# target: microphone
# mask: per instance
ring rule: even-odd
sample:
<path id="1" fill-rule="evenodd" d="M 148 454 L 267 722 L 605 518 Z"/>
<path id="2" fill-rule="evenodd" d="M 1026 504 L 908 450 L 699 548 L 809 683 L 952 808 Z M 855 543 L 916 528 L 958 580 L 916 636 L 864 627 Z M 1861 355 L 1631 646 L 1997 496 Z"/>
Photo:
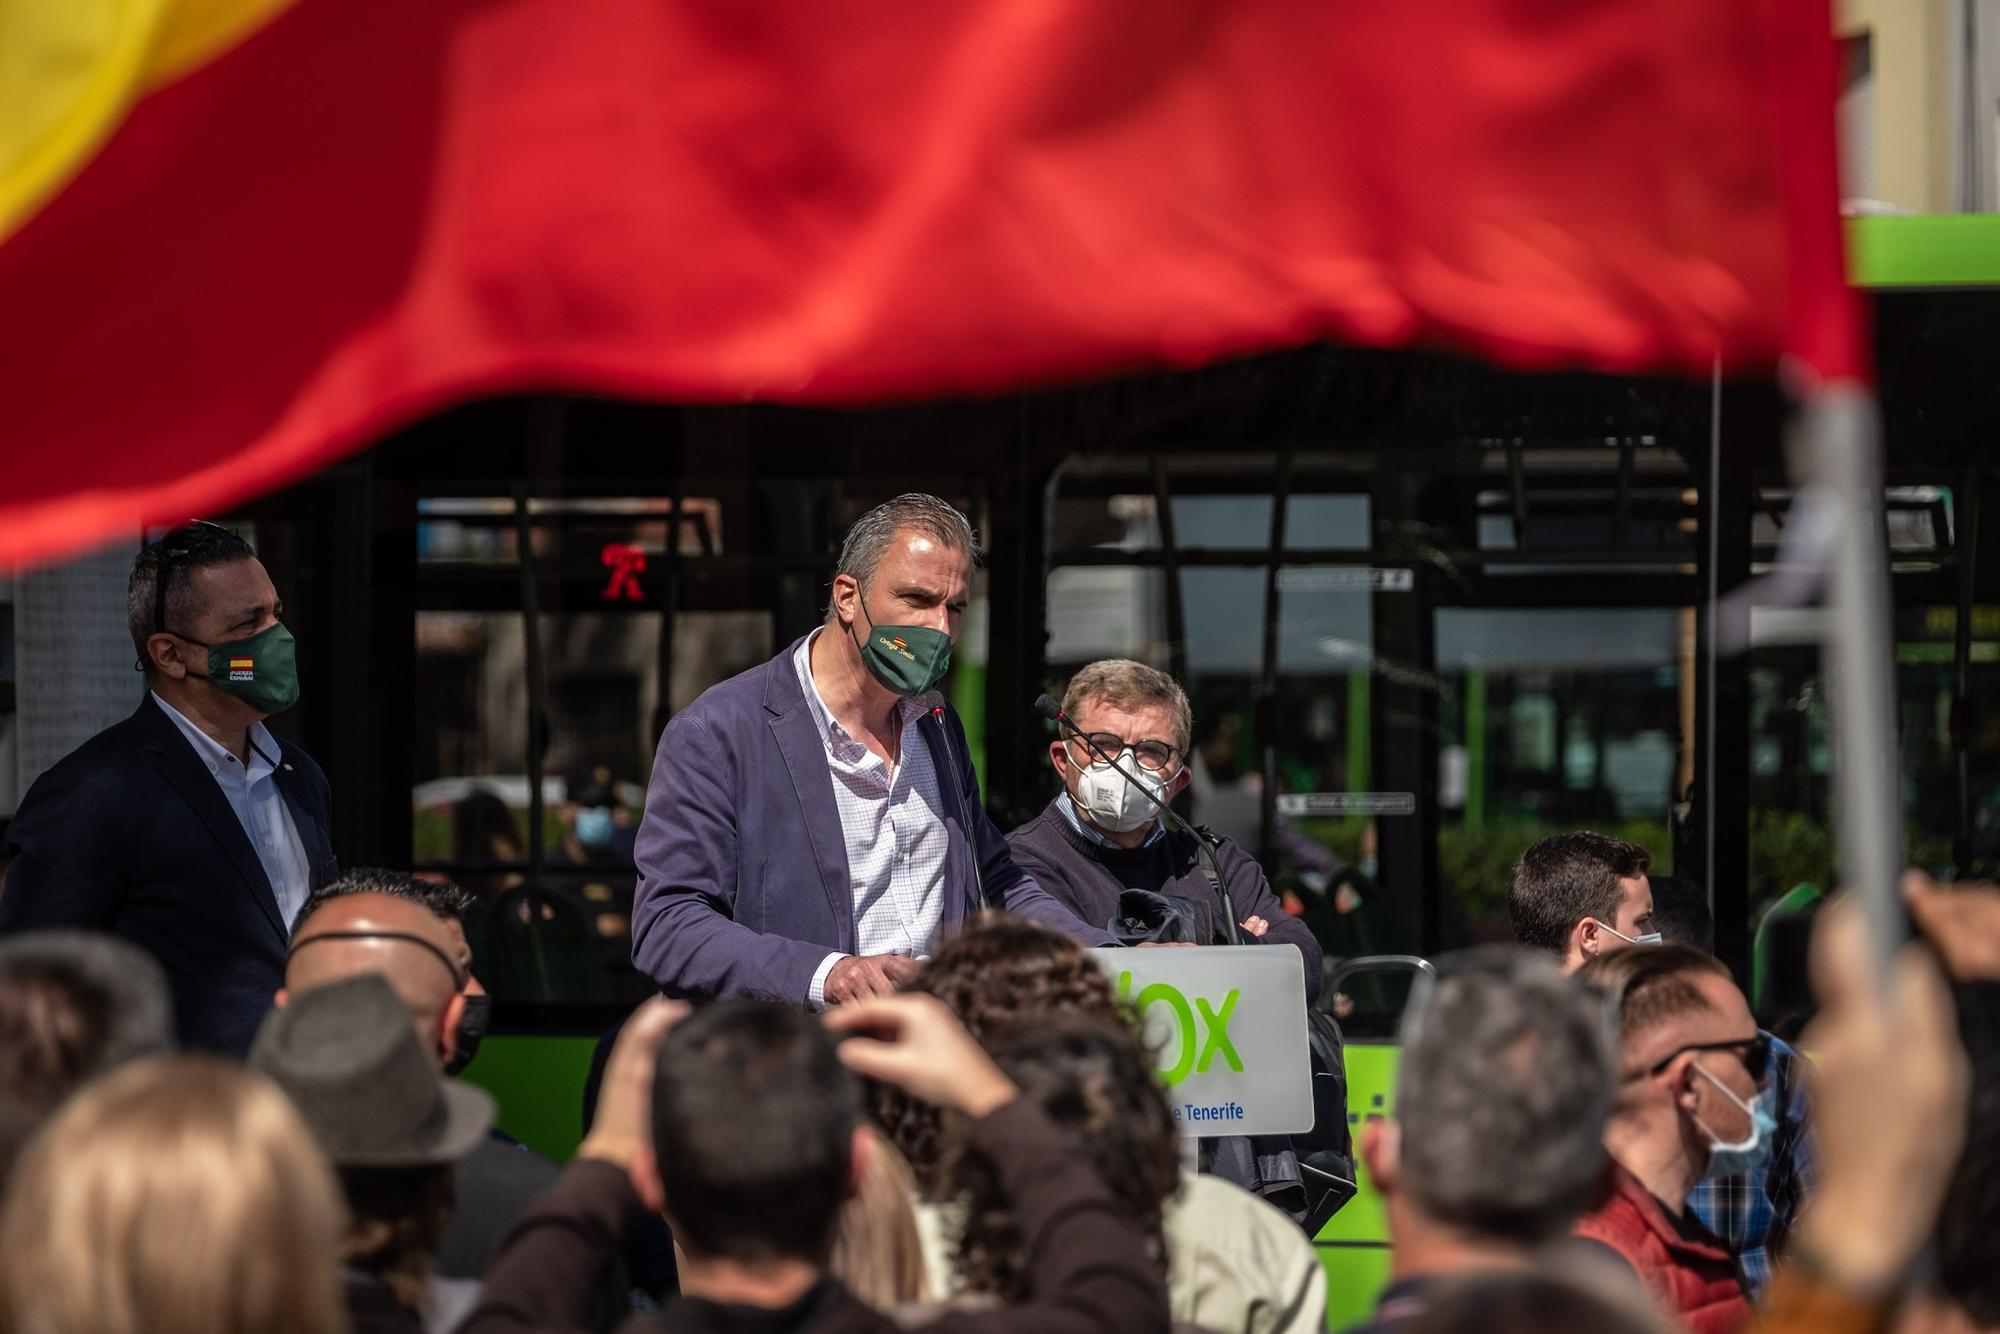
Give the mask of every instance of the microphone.
<path id="1" fill-rule="evenodd" d="M 960 779 L 959 761 L 945 717 L 946 705 L 941 692 L 932 689 L 919 697 L 919 703 L 927 709 L 930 717 L 937 725 L 951 772 L 948 776 L 948 785 L 954 795 L 962 829 L 965 834 L 973 873 L 978 911 L 984 912 L 989 906 L 980 863 L 979 850 Z"/>
<path id="2" fill-rule="evenodd" d="M 1096 758 L 1108 764 L 1155 807 L 1160 817 L 1172 828 L 1193 838 L 1205 874 L 1218 894 L 1225 914 L 1229 944 L 1244 944 L 1232 897 L 1221 874 L 1214 852 L 1215 837 L 1207 830 L 1190 824 L 1121 763 L 1108 755 L 1064 713 L 1058 701 L 1051 694 L 1043 693 L 1035 700 L 1034 709 L 1044 718 L 1054 723 L 1082 742 Z"/>

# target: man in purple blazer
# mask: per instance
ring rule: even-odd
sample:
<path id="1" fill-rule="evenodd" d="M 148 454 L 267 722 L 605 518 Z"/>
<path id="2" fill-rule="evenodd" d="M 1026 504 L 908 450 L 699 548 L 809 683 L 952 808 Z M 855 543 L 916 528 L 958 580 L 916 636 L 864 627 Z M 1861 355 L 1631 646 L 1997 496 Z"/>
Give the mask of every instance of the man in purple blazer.
<path id="1" fill-rule="evenodd" d="M 960 723 L 949 710 L 920 702 L 948 669 L 950 646 L 965 606 L 978 545 L 966 517 L 937 497 L 911 493 L 872 509 L 846 535 L 825 623 L 771 661 L 709 689 L 669 723 L 660 741 L 635 852 L 640 878 L 633 915 L 633 963 L 668 994 L 695 1000 L 747 994 L 817 1008 L 893 991 L 912 974 L 935 940 L 974 912 L 982 886 L 987 902 L 1096 945 L 1115 943 L 1109 933 L 1086 925 L 1020 870 L 984 810 Z"/>

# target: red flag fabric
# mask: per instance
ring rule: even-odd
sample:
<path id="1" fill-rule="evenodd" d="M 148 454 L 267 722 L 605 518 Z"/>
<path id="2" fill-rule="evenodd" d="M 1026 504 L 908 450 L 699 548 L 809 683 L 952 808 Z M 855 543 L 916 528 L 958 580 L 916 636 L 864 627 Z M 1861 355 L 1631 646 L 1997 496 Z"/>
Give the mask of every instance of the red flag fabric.
<path id="1" fill-rule="evenodd" d="M 1147 366 L 1192 364 L 1326 337 L 1389 346 L 1442 341 L 1518 367 L 1748 368 L 1791 354 L 1825 377 L 1864 370 L 1835 211 L 1831 20 L 1824 0 L 1003 0 L 956 6 L 853 0 L 833 8 L 760 0 L 298 0 L 229 51 L 142 99 L 95 159 L 0 248 L 0 567 L 46 557 L 273 488 L 444 405 L 487 393 L 559 388 L 659 400 L 843 402 L 988 391 Z"/>

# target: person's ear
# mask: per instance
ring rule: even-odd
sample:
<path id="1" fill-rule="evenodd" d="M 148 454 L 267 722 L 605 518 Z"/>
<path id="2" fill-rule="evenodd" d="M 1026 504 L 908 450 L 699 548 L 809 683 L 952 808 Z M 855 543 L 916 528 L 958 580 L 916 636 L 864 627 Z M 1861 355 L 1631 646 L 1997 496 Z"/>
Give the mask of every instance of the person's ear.
<path id="1" fill-rule="evenodd" d="M 1400 1124 L 1392 1120 L 1370 1120 L 1362 1126 L 1358 1146 L 1369 1176 L 1377 1191 L 1386 1197 L 1397 1193 L 1400 1181 Z"/>
<path id="2" fill-rule="evenodd" d="M 274 1007 L 282 1009 L 288 1005 L 290 996 L 289 987 L 282 987 L 274 994 Z"/>
<path id="3" fill-rule="evenodd" d="M 1694 1060 L 1689 1056 L 1672 1075 L 1675 1101 L 1678 1106 L 1692 1115 L 1697 1112 L 1699 1100 Z"/>
<path id="4" fill-rule="evenodd" d="M 1049 755 L 1058 778 L 1067 784 L 1070 773 L 1070 765 L 1066 743 L 1061 737 L 1049 742 Z"/>
<path id="5" fill-rule="evenodd" d="M 650 1146 L 639 1149 L 628 1169 L 628 1177 L 646 1209 L 654 1215 L 665 1214 L 667 1206 L 656 1154 Z"/>
<path id="6" fill-rule="evenodd" d="M 180 643 L 174 636 L 162 632 L 151 635 L 146 642 L 146 656 L 155 671 L 168 679 L 181 680 L 191 674 Z"/>
<path id="7" fill-rule="evenodd" d="M 463 1016 L 466 1004 L 466 994 L 461 990 L 449 999 L 443 1010 L 441 1030 L 436 1039 L 440 1061 L 448 1064 L 456 1054 L 456 1033 Z"/>
<path id="8" fill-rule="evenodd" d="M 844 573 L 836 575 L 832 583 L 831 598 L 837 619 L 845 626 L 851 626 L 856 618 L 856 606 L 859 596 L 859 584 L 853 575 Z"/>
<path id="9" fill-rule="evenodd" d="M 854 1199 L 861 1193 L 862 1184 L 873 1164 L 876 1148 L 873 1138 L 866 1126 L 856 1126 L 851 1143 L 849 1171 L 842 1199 Z"/>
<path id="10" fill-rule="evenodd" d="M 1191 768 L 1184 762 L 1180 769 L 1163 794 L 1163 799 L 1170 801 L 1188 788 L 1191 784 Z"/>
<path id="11" fill-rule="evenodd" d="M 1571 930 L 1570 951 L 1586 961 L 1597 956 L 1602 950 L 1601 934 L 1597 923 L 1593 918 L 1584 917 Z"/>

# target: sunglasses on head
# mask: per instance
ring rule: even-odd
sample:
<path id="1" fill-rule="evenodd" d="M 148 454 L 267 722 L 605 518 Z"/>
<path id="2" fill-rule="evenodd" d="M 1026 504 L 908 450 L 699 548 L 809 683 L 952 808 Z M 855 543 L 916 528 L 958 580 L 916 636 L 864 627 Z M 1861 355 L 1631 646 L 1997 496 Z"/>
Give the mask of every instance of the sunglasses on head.
<path id="1" fill-rule="evenodd" d="M 164 622 L 167 593 L 172 572 L 182 561 L 218 537 L 233 538 L 235 534 L 218 524 L 197 520 L 184 525 L 167 536 L 173 540 L 162 539 L 155 569 L 155 614 L 152 627 L 155 633 L 167 633 Z"/>

